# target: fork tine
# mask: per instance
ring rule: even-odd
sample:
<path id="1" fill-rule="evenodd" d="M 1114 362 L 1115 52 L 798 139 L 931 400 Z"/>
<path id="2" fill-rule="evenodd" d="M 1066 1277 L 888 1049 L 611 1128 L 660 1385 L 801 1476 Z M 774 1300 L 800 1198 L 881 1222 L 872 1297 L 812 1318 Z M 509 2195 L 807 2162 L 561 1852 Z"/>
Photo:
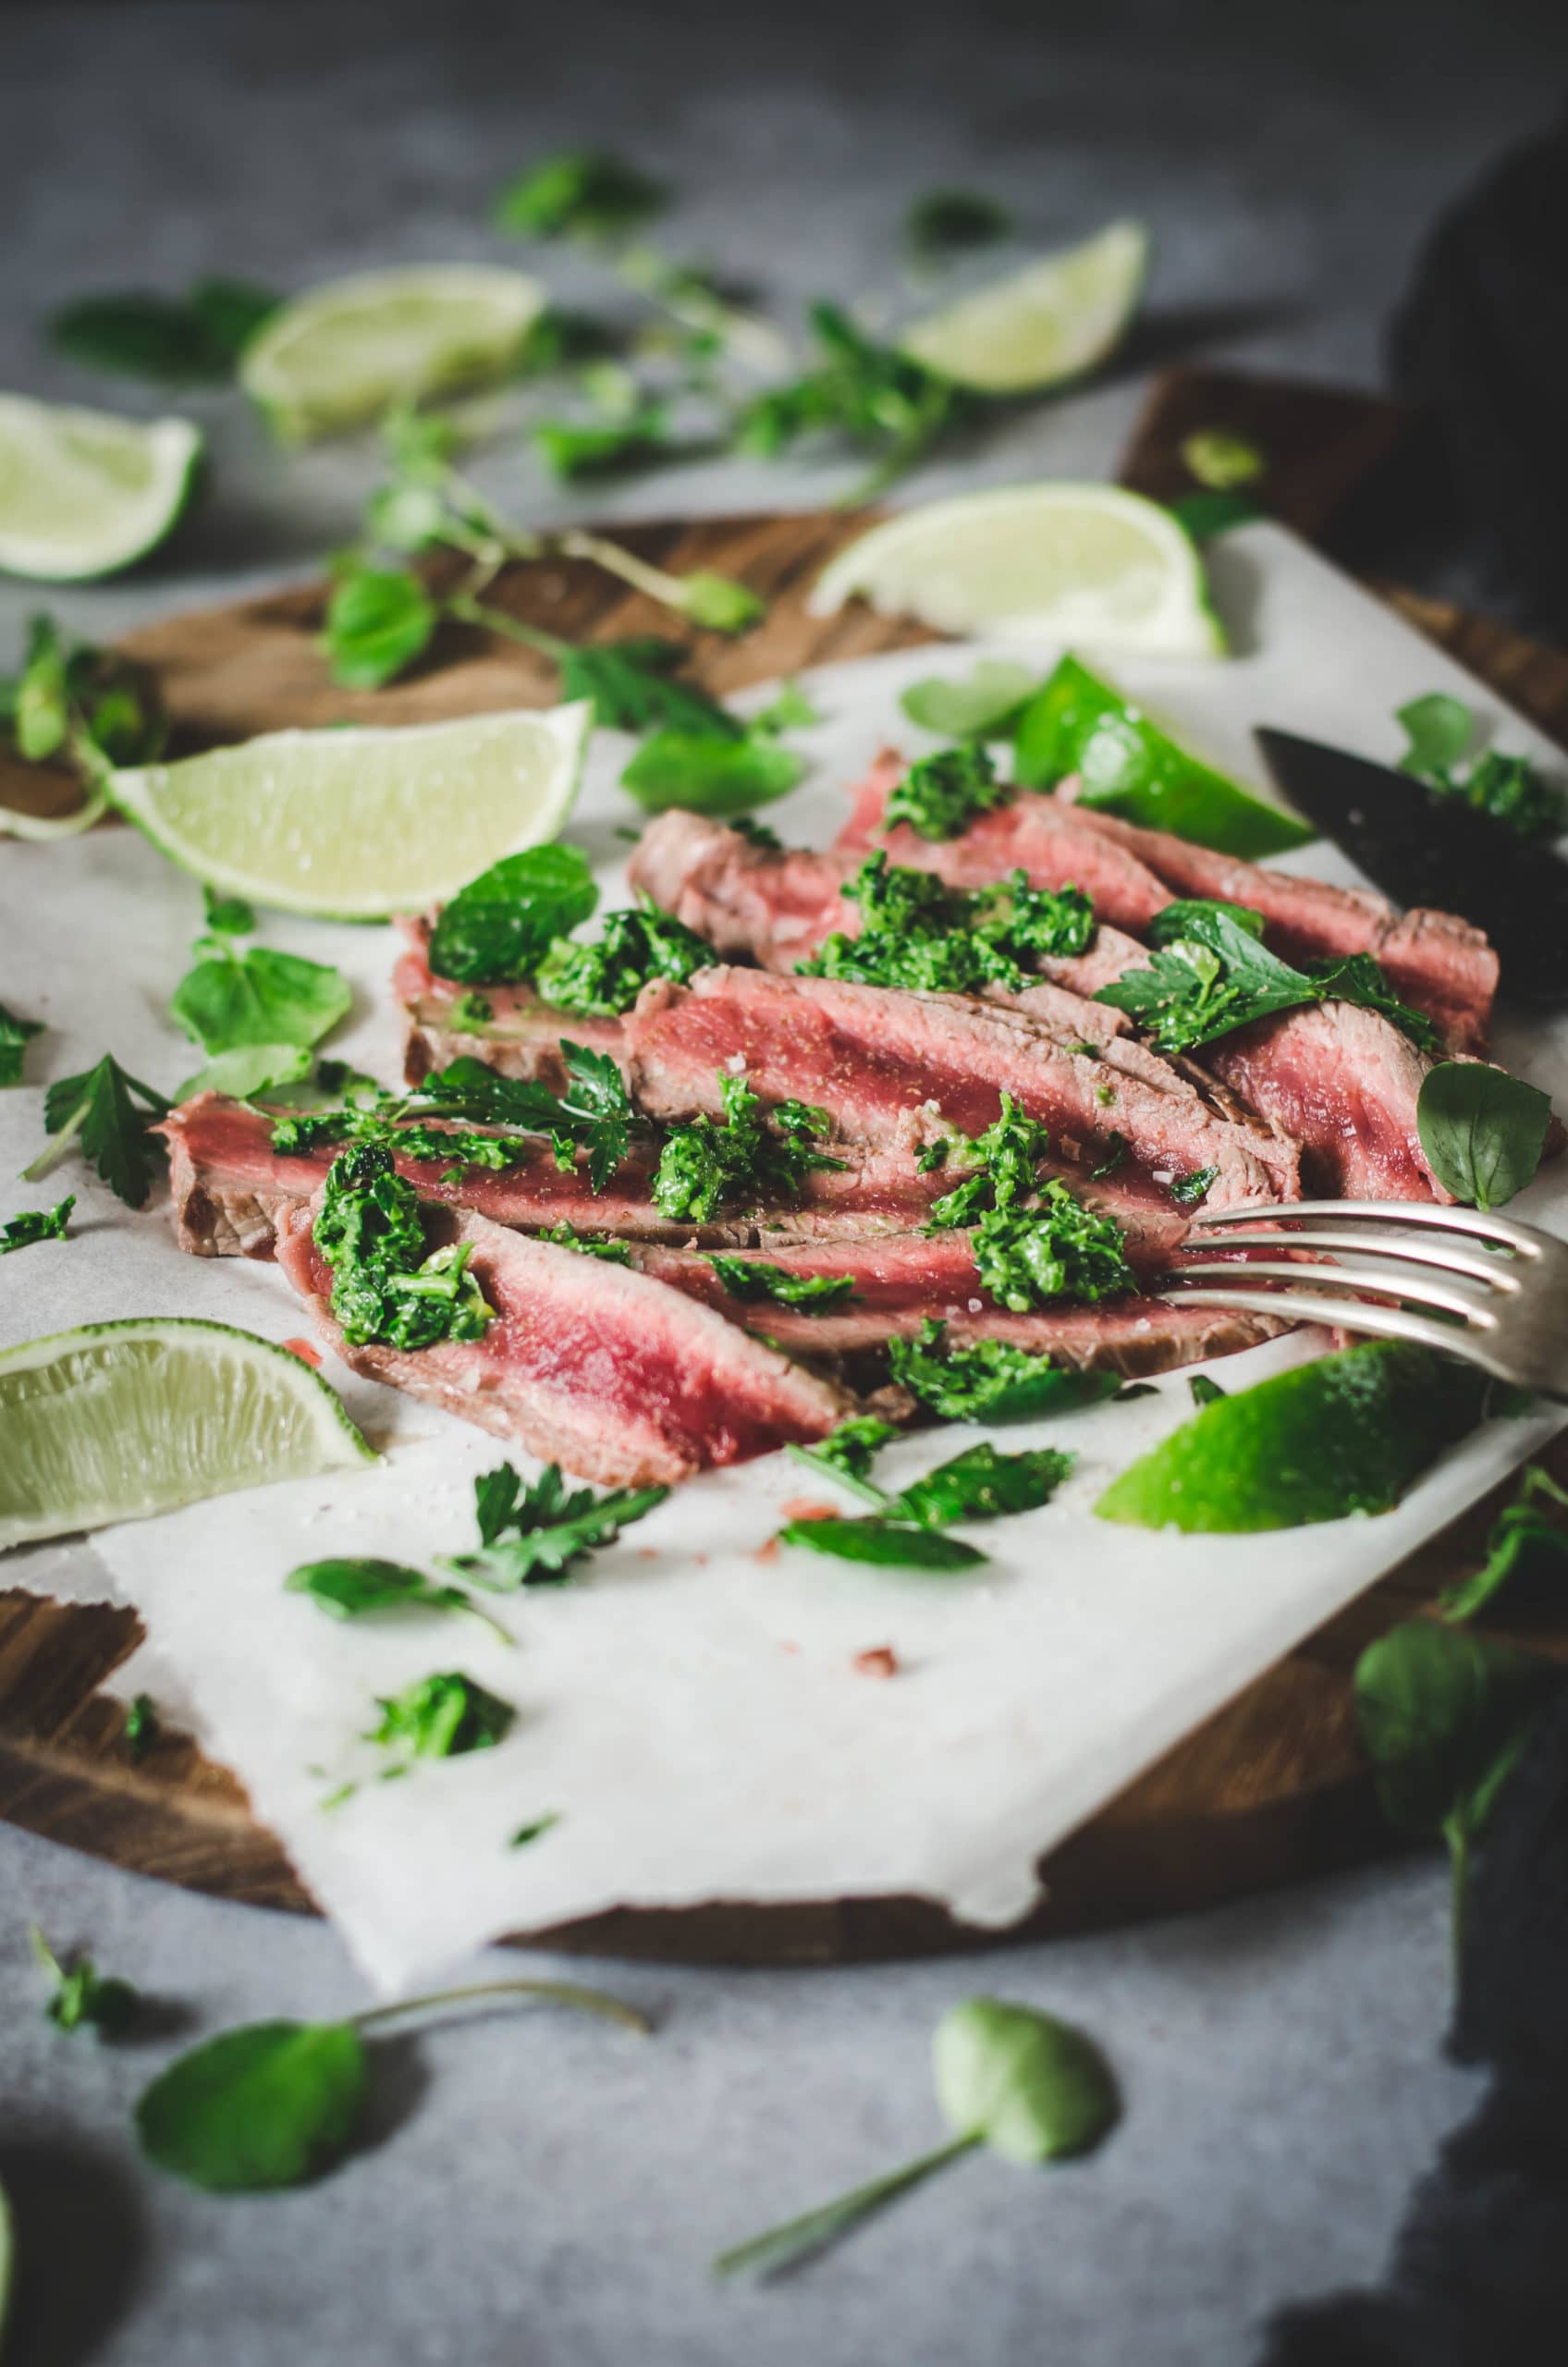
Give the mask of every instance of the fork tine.
<path id="1" fill-rule="evenodd" d="M 1159 1295 L 1174 1305 L 1198 1304 L 1323 1325 L 1332 1325 L 1374 1336 L 1406 1339 L 1476 1364 L 1505 1380 L 1516 1378 L 1508 1365 L 1492 1353 L 1481 1335 L 1467 1327 L 1457 1327 L 1401 1308 L 1373 1306 L 1362 1301 L 1317 1298 L 1310 1294 L 1257 1291 L 1168 1291 L 1161 1288 Z"/>
<path id="2" fill-rule="evenodd" d="M 1496 1257 L 1474 1257 L 1444 1245 L 1403 1239 L 1377 1240 L 1366 1230 L 1313 1225 L 1300 1231 L 1207 1233 L 1188 1245 L 1194 1255 L 1223 1249 L 1250 1250 L 1255 1246 L 1294 1250 L 1351 1249 L 1366 1256 L 1432 1268 L 1476 1281 L 1504 1293 L 1516 1293 L 1522 1285 L 1518 1274 Z"/>
<path id="3" fill-rule="evenodd" d="M 1553 1238 L 1515 1221 L 1464 1207 L 1442 1207 L 1427 1202 L 1354 1200 L 1330 1200 L 1287 1203 L 1261 1203 L 1214 1208 L 1200 1207 L 1190 1220 L 1194 1226 L 1324 1218 L 1335 1222 L 1347 1219 L 1442 1228 L 1500 1240 L 1523 1256 L 1538 1257 L 1550 1246 Z"/>
<path id="4" fill-rule="evenodd" d="M 1295 1261 L 1248 1258 L 1243 1265 L 1239 1260 L 1233 1270 L 1249 1280 L 1257 1277 L 1287 1281 L 1309 1291 L 1321 1284 L 1344 1290 L 1372 1290 L 1424 1308 L 1442 1310 L 1460 1318 L 1472 1328 L 1495 1329 L 1498 1318 L 1474 1296 L 1460 1290 L 1447 1290 L 1420 1273 L 1407 1283 L 1376 1266 L 1344 1260 L 1315 1266 Z M 1160 1278 L 1160 1293 L 1167 1294 L 1189 1274 L 1212 1282 L 1216 1269 L 1202 1264 L 1170 1270 Z"/>

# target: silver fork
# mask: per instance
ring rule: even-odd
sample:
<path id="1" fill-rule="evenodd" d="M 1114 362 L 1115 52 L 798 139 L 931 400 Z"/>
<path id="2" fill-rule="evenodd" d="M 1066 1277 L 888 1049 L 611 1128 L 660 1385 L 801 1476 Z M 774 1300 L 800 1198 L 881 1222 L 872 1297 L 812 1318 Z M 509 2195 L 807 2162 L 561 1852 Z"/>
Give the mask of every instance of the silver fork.
<path id="1" fill-rule="evenodd" d="M 1171 1303 L 1205 1305 L 1339 1326 L 1369 1334 L 1412 1340 L 1470 1361 L 1503 1380 L 1554 1397 L 1568 1399 L 1568 1243 L 1513 1220 L 1464 1208 L 1399 1202 L 1326 1201 L 1197 1211 L 1187 1247 L 1207 1259 L 1163 1274 L 1156 1288 Z M 1207 1253 L 1244 1251 L 1247 1277 L 1292 1283 L 1294 1290 L 1262 1290 L 1219 1282 Z M 1375 1304 L 1346 1293 L 1372 1292 L 1398 1305 Z M 1462 1245 L 1464 1237 L 1490 1245 L 1477 1255 Z M 1294 1252 L 1291 1258 L 1256 1257 L 1259 1249 Z M 1430 1240 L 1403 1238 L 1407 1227 L 1433 1235 Z"/>

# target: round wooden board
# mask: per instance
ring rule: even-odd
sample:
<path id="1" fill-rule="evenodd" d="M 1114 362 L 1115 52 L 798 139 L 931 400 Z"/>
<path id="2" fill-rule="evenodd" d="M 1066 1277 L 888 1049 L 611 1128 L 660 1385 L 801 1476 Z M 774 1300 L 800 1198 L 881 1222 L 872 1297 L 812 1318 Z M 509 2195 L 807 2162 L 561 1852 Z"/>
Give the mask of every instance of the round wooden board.
<path id="1" fill-rule="evenodd" d="M 1350 1863 L 1389 1846 L 1354 1740 L 1348 1677 L 1360 1649 L 1474 1563 L 1502 1490 L 1312 1637 L 1158 1762 L 1044 1862 L 1045 1900 L 1023 1931 L 1035 1935 L 1192 1907 L 1249 1888 Z M 141 1637 L 131 1611 L 49 1601 L 0 1591 L 0 1817 L 129 1869 L 249 1903 L 309 1910 L 312 1905 L 276 1839 L 251 1816 L 241 1785 L 184 1737 L 169 1734 L 138 1764 L 125 1748 L 121 1705 L 98 1689 Z M 180 743 L 190 745 L 344 717 L 413 721 L 551 698 L 553 671 L 521 649 L 453 631 L 416 676 L 381 693 L 354 695 L 332 688 L 313 649 L 325 593 L 310 585 L 251 604 L 174 619 L 132 636 L 125 645 L 157 668 Z M 1401 420 L 1387 405 L 1321 390 L 1189 371 L 1157 387 L 1124 472 L 1129 482 L 1165 497 L 1182 488 L 1177 446 L 1193 425 L 1229 426 L 1260 440 L 1270 453 L 1269 507 L 1301 531 L 1318 534 L 1397 444 Z M 666 566 L 714 568 L 741 577 L 773 600 L 766 625 L 740 644 L 700 638 L 693 668 L 717 691 L 929 638 L 859 609 L 826 621 L 806 617 L 803 597 L 824 560 L 865 521 L 830 513 L 726 519 L 632 530 L 622 537 Z M 962 1946 L 978 1938 L 926 1900 L 878 1897 L 773 1907 L 722 1902 L 687 1910 L 623 1909 L 531 1938 L 584 1950 L 709 1962 L 820 1963 Z M 1558 736 L 1568 736 L 1568 658 L 1452 609 L 1386 592 L 1410 619 Z M 666 630 L 662 613 L 586 569 L 565 566 L 516 574 L 496 594 L 518 613 L 574 639 Z M 45 811 L 53 800 L 38 774 L 0 760 L 0 800 Z M 1568 1627 L 1544 1644 L 1568 1660 Z M 1553 1466 L 1568 1478 L 1568 1445 Z"/>

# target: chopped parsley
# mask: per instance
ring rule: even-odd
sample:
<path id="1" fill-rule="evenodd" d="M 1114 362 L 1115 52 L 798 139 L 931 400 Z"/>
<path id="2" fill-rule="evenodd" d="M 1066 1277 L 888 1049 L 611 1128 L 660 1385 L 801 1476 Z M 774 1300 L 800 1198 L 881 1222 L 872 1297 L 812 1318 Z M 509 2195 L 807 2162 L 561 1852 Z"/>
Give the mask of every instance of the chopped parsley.
<path id="1" fill-rule="evenodd" d="M 161 1735 L 161 1721 L 153 1699 L 144 1691 L 135 1695 L 127 1711 L 123 1732 L 128 1753 L 133 1761 L 139 1761 L 155 1746 Z"/>
<path id="2" fill-rule="evenodd" d="M 954 1190 L 933 1203 L 927 1230 L 937 1232 L 969 1225 L 986 1212 L 1023 1206 L 1038 1189 L 1038 1163 L 1049 1147 L 1047 1129 L 1021 1110 L 1011 1094 L 1003 1090 L 999 1115 L 981 1136 L 969 1140 L 960 1137 L 951 1147 L 951 1155 L 973 1164 L 974 1170 Z"/>
<path id="3" fill-rule="evenodd" d="M 68 1220 L 75 1206 L 75 1196 L 68 1196 L 49 1211 L 25 1211 L 0 1225 L 0 1256 L 43 1243 L 67 1238 Z"/>
<path id="4" fill-rule="evenodd" d="M 168 1100 L 124 1071 L 111 1055 L 105 1055 L 93 1068 L 53 1084 L 44 1094 L 44 1125 L 54 1143 L 24 1172 L 24 1181 L 37 1181 L 55 1168 L 74 1146 L 111 1189 L 132 1208 L 143 1206 L 151 1189 L 153 1161 L 161 1147 L 153 1137 L 153 1129 L 169 1113 Z"/>
<path id="5" fill-rule="evenodd" d="M 484 1028 L 495 1019 L 494 1004 L 476 989 L 467 988 L 453 1002 L 449 1015 L 452 1025 L 461 1029 Z"/>
<path id="6" fill-rule="evenodd" d="M 640 908 L 618 911 L 607 915 L 596 940 L 583 944 L 565 938 L 557 938 L 538 968 L 535 983 L 541 998 L 556 1008 L 591 1016 L 617 1016 L 631 1008 L 643 986 L 655 977 L 681 984 L 715 961 L 714 948 L 690 928 L 647 901 Z"/>
<path id="7" fill-rule="evenodd" d="M 377 1698 L 382 1721 L 363 1738 L 389 1748 L 404 1762 L 419 1758 L 451 1758 L 496 1746 L 508 1731 L 517 1714 L 512 1707 L 461 1673 L 435 1674 L 412 1683 L 394 1698 Z"/>
<path id="8" fill-rule="evenodd" d="M 876 454 L 876 467 L 852 497 L 864 500 L 895 479 L 946 431 L 978 411 L 977 399 L 895 348 L 869 338 L 839 306 L 819 301 L 811 308 L 808 321 L 821 354 L 817 365 L 794 381 L 762 393 L 742 415 L 737 438 L 738 449 L 771 459 L 806 436 L 834 435 Z"/>
<path id="9" fill-rule="evenodd" d="M 1072 1468 L 1075 1458 L 1071 1453 L 1048 1448 L 1005 1455 L 988 1441 L 981 1441 L 911 1484 L 888 1505 L 891 1515 L 927 1527 L 941 1527 L 957 1521 L 987 1520 L 1037 1508 L 1047 1501 Z"/>
<path id="10" fill-rule="evenodd" d="M 960 837 L 980 815 L 1008 803 L 1015 793 L 1011 785 L 997 779 L 994 761 L 984 744 L 972 742 L 939 752 L 913 763 L 888 800 L 882 827 L 888 829 L 903 821 L 927 840 L 941 841 Z"/>
<path id="11" fill-rule="evenodd" d="M 900 1434 L 896 1426 L 875 1417 L 857 1417 L 840 1423 L 827 1437 L 811 1447 L 792 1442 L 786 1445 L 786 1453 L 805 1466 L 827 1477 L 880 1509 L 888 1501 L 884 1491 L 870 1482 L 869 1474 L 876 1453 Z"/>
<path id="12" fill-rule="evenodd" d="M 596 1239 L 582 1235 L 565 1220 L 544 1231 L 537 1237 L 542 1241 L 609 1262 L 626 1265 L 631 1260 L 631 1246 L 626 1241 L 618 1239 Z"/>
<path id="13" fill-rule="evenodd" d="M 1218 1167 L 1211 1165 L 1174 1178 L 1169 1187 L 1170 1196 L 1182 1206 L 1195 1205 L 1203 1200 L 1219 1173 Z"/>
<path id="14" fill-rule="evenodd" d="M 1136 1289 L 1136 1280 L 1125 1258 L 1123 1229 L 1113 1219 L 1090 1210 L 1058 1179 L 1044 1184 L 1040 1205 L 1024 1208 L 999 1208 L 981 1217 L 972 1237 L 978 1279 L 1000 1305 L 1018 1314 L 1063 1300 L 1090 1304 Z"/>
<path id="15" fill-rule="evenodd" d="M 841 1169 L 845 1163 L 815 1148 L 813 1139 L 828 1134 L 831 1122 L 826 1110 L 792 1099 L 780 1102 L 765 1114 L 761 1099 L 738 1075 L 719 1074 L 722 1114 L 717 1120 L 704 1113 L 668 1136 L 653 1184 L 653 1201 L 659 1213 L 671 1221 L 708 1222 L 724 1208 L 797 1197 L 806 1174 L 816 1169 Z"/>
<path id="16" fill-rule="evenodd" d="M 929 1318 L 913 1340 L 892 1339 L 888 1352 L 890 1378 L 944 1419 L 991 1422 L 1023 1419 L 1103 1401 L 1118 1393 L 1120 1376 L 1113 1372 L 1086 1371 L 1054 1364 L 1048 1354 L 1026 1351 L 1000 1340 L 982 1339 L 962 1347 L 948 1344 L 946 1324 Z"/>
<path id="17" fill-rule="evenodd" d="M 1474 809 L 1497 820 L 1527 840 L 1555 837 L 1568 828 L 1568 791 L 1542 778 L 1529 758 L 1484 748 L 1464 764 L 1475 736 L 1476 716 L 1466 705 L 1447 693 L 1434 693 L 1405 705 L 1396 715 L 1409 741 L 1399 767 L 1441 795 L 1458 797 Z"/>
<path id="18" fill-rule="evenodd" d="M 1083 953 L 1095 933 L 1090 900 L 1074 887 L 1056 891 L 1034 889 L 1021 868 L 1006 882 L 974 891 L 949 888 L 934 874 L 889 865 L 885 850 L 867 856 L 841 893 L 860 906 L 862 926 L 859 935 L 832 934 L 813 957 L 795 965 L 799 973 L 914 990 L 976 994 L 991 984 L 1015 992 L 1028 986 L 1039 960 Z"/>
<path id="19" fill-rule="evenodd" d="M 527 1586 L 566 1584 L 570 1568 L 596 1548 L 613 1541 L 623 1528 L 652 1512 L 669 1494 L 667 1486 L 612 1490 L 599 1496 L 590 1488 L 567 1489 L 558 1465 L 548 1464 L 536 1482 L 526 1484 L 513 1466 L 505 1463 L 475 1480 L 475 1507 L 481 1544 L 476 1551 L 443 1558 L 443 1565 L 465 1579 L 507 1593 Z"/>
<path id="20" fill-rule="evenodd" d="M 1261 1018 L 1325 1000 L 1341 1000 L 1381 1013 L 1422 1049 L 1436 1049 L 1439 1034 L 1430 1018 L 1401 1001 L 1370 955 L 1356 954 L 1307 975 L 1283 961 L 1262 943 L 1264 917 L 1249 908 L 1208 900 L 1179 900 L 1160 911 L 1146 931 L 1153 950 L 1150 968 L 1131 971 L 1098 989 L 1095 999 L 1131 1013 L 1160 1050 L 1172 1054 L 1194 1049 Z"/>
<path id="21" fill-rule="evenodd" d="M 812 1315 L 825 1314 L 846 1306 L 855 1300 L 854 1275 L 800 1274 L 773 1263 L 714 1252 L 707 1258 L 729 1296 L 747 1302 L 770 1301 Z"/>
<path id="22" fill-rule="evenodd" d="M 365 1141 L 339 1153 L 328 1172 L 313 1233 L 315 1245 L 333 1273 L 331 1309 L 347 1341 L 355 1345 L 377 1341 L 402 1350 L 424 1349 L 444 1341 L 472 1341 L 482 1338 L 492 1314 L 475 1278 L 467 1270 L 472 1245 L 460 1244 L 429 1252 L 419 1198 L 412 1185 L 396 1174 L 391 1152 L 384 1144 Z"/>

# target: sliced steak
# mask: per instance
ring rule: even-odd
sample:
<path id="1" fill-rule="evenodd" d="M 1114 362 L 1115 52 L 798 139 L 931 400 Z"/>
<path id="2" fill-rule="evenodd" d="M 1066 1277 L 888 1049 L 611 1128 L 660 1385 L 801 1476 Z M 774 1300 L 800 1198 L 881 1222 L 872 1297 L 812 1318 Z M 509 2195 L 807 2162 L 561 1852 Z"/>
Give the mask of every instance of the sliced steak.
<path id="1" fill-rule="evenodd" d="M 399 1388 L 576 1474 L 606 1485 L 668 1482 L 768 1452 L 787 1441 L 820 1439 L 853 1407 L 854 1400 L 838 1385 L 806 1371 L 692 1299 L 642 1273 L 528 1239 L 475 1215 L 441 1210 L 433 1220 L 433 1245 L 461 1241 L 473 1247 L 470 1269 L 496 1313 L 482 1340 L 413 1351 L 346 1343 L 330 1312 L 331 1274 L 312 1239 L 314 1207 L 289 1207 L 278 1218 L 277 1259 L 325 1338 L 356 1372 Z"/>
<path id="2" fill-rule="evenodd" d="M 1216 1207 L 1280 1196 L 1252 1134 L 1210 1110 L 1189 1082 L 1137 1049 L 1112 1043 L 1104 1056 L 1071 1048 L 1022 1015 L 959 997 L 915 994 L 820 979 L 784 979 L 741 969 L 714 969 L 679 988 L 659 981 L 645 988 L 627 1024 L 633 1088 L 643 1107 L 655 1116 L 678 1120 L 720 1109 L 718 1073 L 742 1073 L 767 1103 L 795 1098 L 825 1108 L 841 1139 L 913 1154 L 954 1128 L 977 1136 L 999 1115 L 1003 1091 L 1051 1130 L 1055 1151 L 1084 1171 L 1117 1154 L 1112 1135 L 1121 1135 L 1125 1163 L 1118 1180 L 1169 1208 L 1170 1184 L 1199 1169 L 1216 1170 L 1209 1197 Z M 1280 1147 L 1275 1172 L 1289 1165 L 1288 1147 Z"/>
<path id="3" fill-rule="evenodd" d="M 1301 1146 L 1303 1172 L 1310 1189 L 1333 1197 L 1452 1202 L 1452 1196 L 1435 1179 L 1420 1146 L 1415 1114 L 1420 1086 L 1433 1062 L 1381 1015 L 1336 1000 L 1257 1022 L 1204 1048 L 1203 1058 L 1220 1080 L 1291 1133 Z"/>
<path id="4" fill-rule="evenodd" d="M 404 1071 L 409 1083 L 417 1084 L 460 1055 L 475 1057 L 507 1076 L 538 1081 L 557 1091 L 566 1085 L 568 1074 L 560 1047 L 563 1038 L 620 1060 L 622 1049 L 622 1022 L 570 1013 L 548 1005 L 528 986 L 496 986 L 478 989 L 493 1013 L 485 1022 L 454 1019 L 454 1009 L 467 989 L 433 973 L 428 963 L 430 924 L 421 920 L 401 922 L 407 944 L 393 971 L 393 991 L 406 1016 Z"/>

